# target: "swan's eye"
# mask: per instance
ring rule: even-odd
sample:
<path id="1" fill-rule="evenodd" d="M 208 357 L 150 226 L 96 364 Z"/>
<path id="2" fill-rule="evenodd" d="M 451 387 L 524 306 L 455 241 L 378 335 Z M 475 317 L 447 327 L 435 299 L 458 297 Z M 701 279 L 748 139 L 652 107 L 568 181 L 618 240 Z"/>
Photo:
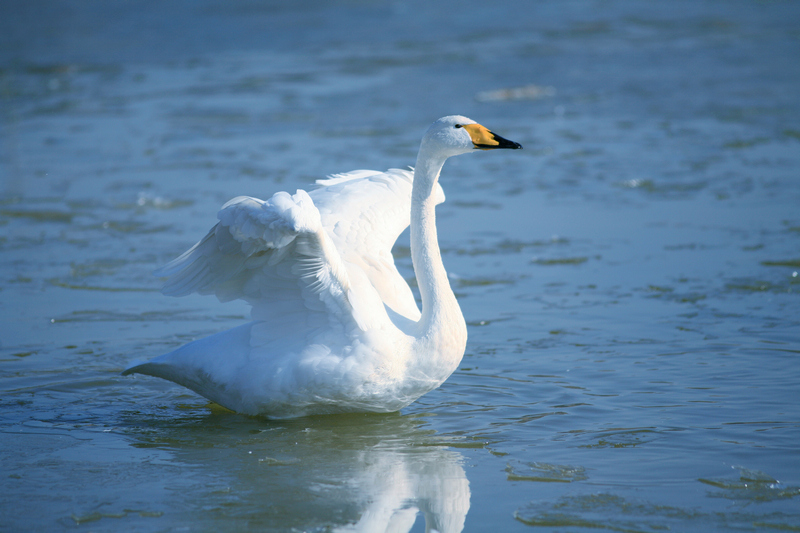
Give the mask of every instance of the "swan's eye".
<path id="1" fill-rule="evenodd" d="M 454 128 L 455 127 L 457 129 L 464 127 L 460 124 L 455 124 Z"/>

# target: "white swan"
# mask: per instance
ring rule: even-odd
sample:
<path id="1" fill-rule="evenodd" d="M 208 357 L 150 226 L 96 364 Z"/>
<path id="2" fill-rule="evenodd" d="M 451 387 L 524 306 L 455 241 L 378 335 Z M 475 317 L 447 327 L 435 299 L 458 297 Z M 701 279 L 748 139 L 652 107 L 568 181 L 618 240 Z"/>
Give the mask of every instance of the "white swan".
<path id="1" fill-rule="evenodd" d="M 424 134 L 413 173 L 396 169 L 385 172 L 356 171 L 317 182 L 322 186 L 310 192 L 277 193 L 267 201 L 241 196 L 226 203 L 218 214 L 219 223 L 196 245 L 155 273 L 168 277 L 162 293 L 174 296 L 215 293 L 222 302 L 240 298 L 251 304 L 253 322 L 198 340 L 150 361 L 127 368 L 122 374 L 141 373 L 174 381 L 233 411 L 282 418 L 342 412 L 390 412 L 399 410 L 444 382 L 457 367 L 464 353 L 467 336 L 466 325 L 442 264 L 435 224 L 435 205 L 445 200 L 437 179 L 446 158 L 480 149 L 522 148 L 463 116 L 448 116 L 435 121 Z M 391 247 L 410 221 L 412 260 L 422 302 L 420 313 L 409 287 L 392 262 Z"/>

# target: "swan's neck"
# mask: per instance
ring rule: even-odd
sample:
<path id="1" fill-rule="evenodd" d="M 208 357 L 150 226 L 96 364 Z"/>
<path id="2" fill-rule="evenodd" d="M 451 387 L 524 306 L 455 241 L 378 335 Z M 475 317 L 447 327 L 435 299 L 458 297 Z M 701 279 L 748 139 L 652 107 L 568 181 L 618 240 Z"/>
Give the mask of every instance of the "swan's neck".
<path id="1" fill-rule="evenodd" d="M 450 286 L 439 249 L 435 219 L 435 200 L 433 192 L 446 157 L 428 153 L 422 147 L 416 162 L 412 193 L 410 229 L 411 254 L 416 277 L 422 301 L 422 315 L 419 322 L 418 339 L 433 343 L 436 350 L 444 350 L 444 345 L 452 346 L 460 361 L 466 342 L 466 326 L 460 309 Z"/>

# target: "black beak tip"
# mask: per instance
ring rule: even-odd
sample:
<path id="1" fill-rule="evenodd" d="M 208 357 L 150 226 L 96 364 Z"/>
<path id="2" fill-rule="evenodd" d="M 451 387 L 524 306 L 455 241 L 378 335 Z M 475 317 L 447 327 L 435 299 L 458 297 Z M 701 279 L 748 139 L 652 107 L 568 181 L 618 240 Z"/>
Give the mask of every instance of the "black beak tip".
<path id="1" fill-rule="evenodd" d="M 516 142 L 508 140 L 498 135 L 494 134 L 494 140 L 498 142 L 497 148 L 510 149 L 522 149 L 522 145 Z"/>
<path id="2" fill-rule="evenodd" d="M 522 149 L 522 145 L 516 142 L 505 139 L 502 139 L 499 144 L 498 148 L 513 149 Z"/>

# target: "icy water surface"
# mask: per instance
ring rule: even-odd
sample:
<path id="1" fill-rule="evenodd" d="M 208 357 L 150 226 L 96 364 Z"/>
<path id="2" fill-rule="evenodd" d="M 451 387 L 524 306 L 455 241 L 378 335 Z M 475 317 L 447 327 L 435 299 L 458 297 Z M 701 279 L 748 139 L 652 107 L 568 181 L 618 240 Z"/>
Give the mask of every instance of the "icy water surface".
<path id="1" fill-rule="evenodd" d="M 800 519 L 800 3 L 775 1 L 687 2 L 560 1 L 460 2 L 12 2 L 0 5 L 0 465 L 0 531 L 425 531 L 663 531 L 797 531 Z M 231 197 L 305 188 L 330 172 L 413 165 L 420 136 L 431 121 L 450 113 L 463 114 L 524 145 L 524 151 L 479 153 L 449 160 L 441 178 L 449 200 L 437 209 L 441 249 L 469 327 L 470 341 L 461 367 L 443 386 L 397 414 L 305 418 L 280 422 L 231 414 L 171 382 L 118 376 L 126 365 L 247 320 L 248 308 L 201 297 L 166 298 L 150 272 L 194 243 L 214 224 L 216 210 Z M 406 235 L 394 250 L 403 273 L 413 278 Z"/>

